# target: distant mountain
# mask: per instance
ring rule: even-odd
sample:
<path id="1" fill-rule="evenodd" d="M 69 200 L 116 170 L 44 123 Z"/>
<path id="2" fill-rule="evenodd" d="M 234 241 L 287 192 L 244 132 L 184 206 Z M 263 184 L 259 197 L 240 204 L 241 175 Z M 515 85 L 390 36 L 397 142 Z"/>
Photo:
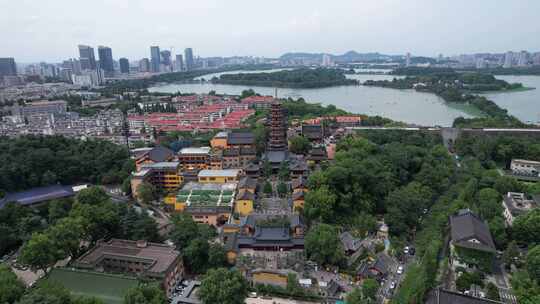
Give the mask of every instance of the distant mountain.
<path id="1" fill-rule="evenodd" d="M 403 56 L 399 55 L 389 55 L 381 54 L 377 52 L 371 53 L 359 53 L 355 51 L 349 51 L 341 55 L 337 55 L 329 54 L 335 62 L 340 62 L 344 63 L 349 62 L 359 62 L 382 61 L 391 61 L 403 59 Z M 312 61 L 321 61 L 324 53 L 308 53 L 299 52 L 295 53 L 287 53 L 278 58 L 283 61 L 293 61 L 297 60 Z"/>

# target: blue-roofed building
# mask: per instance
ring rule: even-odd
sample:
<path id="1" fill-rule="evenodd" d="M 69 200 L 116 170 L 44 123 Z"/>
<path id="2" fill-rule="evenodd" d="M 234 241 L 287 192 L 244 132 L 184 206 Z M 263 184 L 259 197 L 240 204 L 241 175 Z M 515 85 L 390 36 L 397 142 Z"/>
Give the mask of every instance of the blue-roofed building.
<path id="1" fill-rule="evenodd" d="M 72 186 L 54 185 L 53 186 L 49 186 L 34 188 L 29 190 L 18 192 L 12 193 L 8 193 L 5 197 L 0 200 L 0 208 L 4 208 L 2 207 L 9 202 L 15 202 L 21 205 L 26 206 L 36 205 L 48 201 L 55 199 L 65 198 L 75 196 L 76 192 Z"/>

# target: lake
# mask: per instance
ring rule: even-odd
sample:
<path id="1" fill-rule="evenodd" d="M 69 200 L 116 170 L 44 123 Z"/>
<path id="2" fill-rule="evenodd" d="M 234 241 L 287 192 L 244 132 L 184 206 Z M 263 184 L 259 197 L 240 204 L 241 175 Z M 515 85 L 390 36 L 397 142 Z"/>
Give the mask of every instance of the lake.
<path id="1" fill-rule="evenodd" d="M 535 123 L 540 122 L 540 76 L 509 76 L 506 75 L 502 76 L 496 76 L 496 78 L 504 80 L 510 83 L 522 83 L 525 87 L 536 88 L 535 90 L 531 90 L 505 93 L 496 93 L 482 94 L 492 100 L 501 107 L 508 110 L 510 114 L 515 116 L 524 122 Z"/>
<path id="2" fill-rule="evenodd" d="M 433 94 L 418 92 L 411 90 L 400 90 L 376 87 L 360 86 L 338 86 L 329 88 L 303 89 L 278 88 L 278 98 L 288 97 L 295 98 L 303 97 L 306 101 L 325 105 L 332 104 L 349 112 L 370 115 L 378 115 L 407 123 L 431 126 L 437 125 L 444 126 L 451 126 L 454 119 L 461 116 L 468 118 L 482 115 L 479 111 L 467 105 L 450 103 L 446 103 L 439 97 Z M 242 91 L 251 88 L 261 95 L 274 95 L 274 88 L 269 87 L 243 86 L 220 84 L 214 84 L 206 82 L 190 83 L 167 84 L 149 88 L 149 91 L 154 92 L 174 93 L 179 91 L 183 93 L 207 93 L 213 90 L 220 94 L 240 95 Z M 539 112 L 538 102 L 540 102 L 539 90 L 492 94 L 486 94 L 502 107 L 508 109 L 510 113 L 523 120 L 538 120 L 531 112 Z M 512 82 L 521 82 L 526 86 L 540 88 L 540 76 L 529 76 L 517 77 L 521 80 L 505 79 L 512 76 L 501 76 L 500 78 Z M 367 80 L 390 80 L 397 76 L 387 75 L 356 75 L 347 75 L 347 77 L 363 82 Z M 206 75 L 200 78 L 210 79 L 223 74 L 269 72 L 277 70 L 266 70 L 262 71 L 235 71 Z M 513 103 L 515 95 L 517 100 Z"/>

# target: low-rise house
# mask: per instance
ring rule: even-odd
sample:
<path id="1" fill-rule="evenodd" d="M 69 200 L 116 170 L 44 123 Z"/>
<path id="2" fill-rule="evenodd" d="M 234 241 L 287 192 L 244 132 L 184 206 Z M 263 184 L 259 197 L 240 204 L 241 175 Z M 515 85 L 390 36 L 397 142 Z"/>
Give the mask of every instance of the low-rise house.
<path id="1" fill-rule="evenodd" d="M 304 177 L 308 175 L 309 169 L 305 161 L 301 160 L 291 160 L 289 164 L 289 168 L 291 177 L 293 178 L 297 178 Z"/>
<path id="2" fill-rule="evenodd" d="M 235 212 L 239 214 L 241 216 L 247 216 L 253 212 L 254 207 L 255 195 L 251 192 L 244 190 L 239 190 L 239 191 L 236 197 L 235 208 Z"/>
<path id="3" fill-rule="evenodd" d="M 305 192 L 302 190 L 297 191 L 293 192 L 292 197 L 292 207 L 294 212 L 299 212 L 297 211 L 303 210 L 305 202 Z"/>
<path id="4" fill-rule="evenodd" d="M 201 170 L 198 175 L 198 181 L 201 183 L 216 183 L 220 184 L 238 182 L 240 176 L 241 170 L 237 169 L 226 169 L 224 170 Z"/>
<path id="5" fill-rule="evenodd" d="M 512 159 L 510 169 L 514 175 L 520 175 L 534 177 L 540 177 L 540 161 L 527 160 L 519 159 Z"/>
<path id="6" fill-rule="evenodd" d="M 241 178 L 238 183 L 238 190 L 240 191 L 242 190 L 247 191 L 253 194 L 257 193 L 256 192 L 257 186 L 257 181 L 254 179 L 247 176 L 245 176 Z"/>
<path id="7" fill-rule="evenodd" d="M 478 216 L 468 209 L 464 210 L 460 210 L 457 214 L 450 217 L 451 239 L 450 243 L 451 253 L 450 259 L 453 264 L 457 266 L 468 267 L 472 267 L 479 266 L 483 268 L 490 267 L 493 258 L 496 251 L 492 237 L 487 224 Z"/>
<path id="8" fill-rule="evenodd" d="M 507 195 L 503 196 L 502 204 L 504 209 L 503 215 L 504 213 L 505 221 L 507 226 L 512 226 L 513 222 L 515 218 L 521 215 L 525 214 L 538 206 L 538 203 L 533 199 L 527 199 L 524 193 L 508 192 Z"/>
<path id="9" fill-rule="evenodd" d="M 291 215 L 287 217 L 274 217 L 250 214 L 249 216 L 240 218 L 240 222 L 238 232 L 233 232 L 223 235 L 223 241 L 225 245 L 228 257 L 232 260 L 242 253 L 251 254 L 262 251 L 280 252 L 285 251 L 303 251 L 304 247 L 304 232 L 305 226 L 301 218 L 297 215 Z M 227 231 L 233 231 L 229 226 Z"/>
<path id="10" fill-rule="evenodd" d="M 291 185 L 293 192 L 304 191 L 302 192 L 307 192 L 308 190 L 307 180 L 305 177 L 301 176 L 299 178 L 293 179 Z"/>
<path id="11" fill-rule="evenodd" d="M 259 164 L 253 162 L 248 164 L 244 167 L 244 171 L 246 175 L 247 176 L 256 179 L 260 177 L 260 173 L 261 169 Z"/>
<path id="12" fill-rule="evenodd" d="M 23 206 L 35 206 L 43 204 L 55 199 L 59 199 L 73 197 L 77 194 L 75 193 L 79 191 L 83 188 L 86 188 L 86 186 L 74 186 L 52 185 L 54 186 L 49 186 L 34 188 L 24 191 L 12 193 L 9 193 L 0 200 L 0 208 L 3 208 L 6 203 L 13 202 Z"/>
<path id="13" fill-rule="evenodd" d="M 325 147 L 313 147 L 309 152 L 306 158 L 308 165 L 312 165 L 319 164 L 323 162 L 328 160 L 327 152 Z"/>
<path id="14" fill-rule="evenodd" d="M 374 261 L 370 260 L 363 263 L 358 267 L 357 272 L 358 275 L 361 280 L 368 278 L 372 278 L 379 281 L 387 277 L 396 267 L 396 262 L 389 256 L 386 253 L 382 252 L 376 256 Z"/>
<path id="15" fill-rule="evenodd" d="M 426 304 L 502 304 L 503 302 L 496 301 L 484 298 L 475 297 L 467 295 L 457 292 L 453 291 L 445 290 L 441 288 L 436 288 L 429 293 L 427 299 Z"/>
<path id="16" fill-rule="evenodd" d="M 155 187 L 168 193 L 173 192 L 179 189 L 184 180 L 180 170 L 180 166 L 179 162 L 159 162 L 157 163 L 148 163 L 141 165 L 140 170 L 132 174 L 131 183 L 132 194 L 134 198 L 138 198 L 138 189 L 141 184 L 146 182 L 151 184 Z"/>
<path id="17" fill-rule="evenodd" d="M 175 152 L 163 146 L 159 146 L 152 149 L 143 152 L 139 154 L 135 160 L 136 168 L 137 171 L 140 171 L 142 166 L 146 164 L 151 164 L 165 162 L 173 161 L 175 158 Z"/>
<path id="18" fill-rule="evenodd" d="M 193 147 L 191 148 L 187 148 L 181 149 L 178 155 L 178 159 L 181 165 L 183 170 L 200 170 L 207 169 L 210 163 L 210 157 L 211 147 Z"/>
<path id="19" fill-rule="evenodd" d="M 155 280 L 159 281 L 168 295 L 172 294 L 176 285 L 182 278 L 184 269 L 180 252 L 176 250 L 174 246 L 143 241 L 133 241 L 116 239 L 112 239 L 108 241 L 100 241 L 91 249 L 80 257 L 74 264 L 77 268 L 89 269 L 100 272 L 123 273 Z"/>
<path id="20" fill-rule="evenodd" d="M 344 232 L 340 234 L 340 240 L 342 244 L 346 254 L 350 256 L 351 255 L 358 251 L 361 247 L 361 240 L 353 237 L 351 233 L 349 232 Z"/>
<path id="21" fill-rule="evenodd" d="M 310 142 L 315 143 L 321 143 L 323 139 L 323 129 L 321 125 L 319 124 L 311 125 L 307 124 L 303 124 L 301 128 L 301 130 L 302 136 L 309 140 Z"/>

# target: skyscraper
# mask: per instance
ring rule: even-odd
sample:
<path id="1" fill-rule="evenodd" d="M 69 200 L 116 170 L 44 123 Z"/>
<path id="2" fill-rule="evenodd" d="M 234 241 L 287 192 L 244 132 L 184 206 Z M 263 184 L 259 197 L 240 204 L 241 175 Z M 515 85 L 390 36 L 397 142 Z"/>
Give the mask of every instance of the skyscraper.
<path id="1" fill-rule="evenodd" d="M 183 57 L 181 54 L 177 54 L 176 56 L 176 60 L 175 64 L 176 68 L 176 71 L 182 71 L 184 70 L 184 66 Z"/>
<path id="2" fill-rule="evenodd" d="M 518 62 L 518 66 L 523 67 L 527 66 L 529 61 L 529 53 L 526 51 L 521 51 L 519 55 Z"/>
<path id="3" fill-rule="evenodd" d="M 119 61 L 120 68 L 120 72 L 123 74 L 128 74 L 129 72 L 129 62 L 127 58 L 120 58 Z"/>
<path id="4" fill-rule="evenodd" d="M 96 68 L 96 62 L 94 53 L 94 49 L 92 47 L 84 45 L 78 45 L 79 51 L 81 67 L 82 70 L 95 70 Z"/>
<path id="5" fill-rule="evenodd" d="M 149 72 L 150 70 L 150 62 L 148 58 L 144 58 L 139 61 L 139 72 Z"/>
<path id="6" fill-rule="evenodd" d="M 192 48 L 186 48 L 184 52 L 185 62 L 185 67 L 188 72 L 194 68 L 194 61 Z"/>
<path id="7" fill-rule="evenodd" d="M 164 50 L 160 52 L 161 58 L 161 63 L 165 65 L 166 66 L 170 66 L 171 64 L 171 52 L 167 50 Z"/>
<path id="8" fill-rule="evenodd" d="M 99 64 L 100 68 L 104 70 L 104 73 L 108 76 L 112 76 L 114 73 L 114 66 L 112 53 L 112 49 L 109 47 L 103 46 L 99 46 L 98 48 Z"/>
<path id="9" fill-rule="evenodd" d="M 16 64 L 14 58 L 9 57 L 11 58 L 0 58 L 0 78 L 4 76 L 16 76 L 17 74 Z"/>
<path id="10" fill-rule="evenodd" d="M 511 68 L 513 64 L 513 53 L 514 52 L 510 51 L 505 54 L 504 62 L 503 67 L 504 68 Z"/>
<path id="11" fill-rule="evenodd" d="M 405 63 L 406 67 L 409 67 L 411 64 L 411 54 L 409 53 L 406 54 Z"/>
<path id="12" fill-rule="evenodd" d="M 155 73 L 160 72 L 160 51 L 159 46 L 152 46 L 150 47 L 151 53 L 151 71 Z"/>

